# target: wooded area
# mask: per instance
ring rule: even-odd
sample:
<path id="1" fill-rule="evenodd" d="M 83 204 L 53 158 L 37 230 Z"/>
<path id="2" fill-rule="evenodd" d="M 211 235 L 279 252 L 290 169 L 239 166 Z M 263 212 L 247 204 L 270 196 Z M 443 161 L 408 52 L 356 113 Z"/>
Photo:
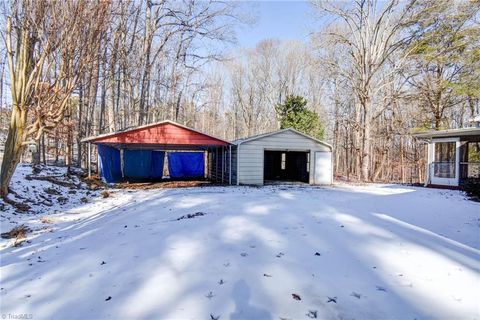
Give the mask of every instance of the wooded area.
<path id="1" fill-rule="evenodd" d="M 373 0 L 312 2 L 312 7 L 319 16 L 308 42 L 265 39 L 252 48 L 234 48 L 236 28 L 251 21 L 247 6 L 227 1 L 151 1 L 82 1 L 10 0 L 2 5 L 2 46 L 0 50 L 0 102 L 0 139 L 5 147 L 1 176 L 1 194 L 6 194 L 9 181 L 21 154 L 33 148 L 35 161 L 49 159 L 68 165 L 86 163 L 86 151 L 80 140 L 85 137 L 169 119 L 228 140 L 275 130 L 280 127 L 280 116 L 277 106 L 283 104 L 288 96 L 300 96 L 307 100 L 306 108 L 318 114 L 325 131 L 324 139 L 334 145 L 334 172 L 340 178 L 369 181 L 420 182 L 424 173 L 424 146 L 414 141 L 409 133 L 420 130 L 464 127 L 470 117 L 480 113 L 480 1 L 421 0 L 377 2 Z"/>

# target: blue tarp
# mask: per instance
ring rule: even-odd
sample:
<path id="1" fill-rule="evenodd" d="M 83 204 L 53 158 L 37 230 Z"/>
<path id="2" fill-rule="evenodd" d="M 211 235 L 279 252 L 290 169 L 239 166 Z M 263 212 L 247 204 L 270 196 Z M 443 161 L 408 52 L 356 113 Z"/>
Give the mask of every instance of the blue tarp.
<path id="1" fill-rule="evenodd" d="M 142 179 L 149 178 L 150 176 L 152 161 L 152 150 L 133 150 L 123 149 L 123 173 L 126 178 L 135 179 Z"/>
<path id="2" fill-rule="evenodd" d="M 98 154 L 100 159 L 99 164 L 100 173 L 102 180 L 108 183 L 112 183 L 121 181 L 122 177 L 121 169 L 120 152 L 119 150 L 112 147 L 99 144 L 98 147 Z"/>
<path id="3" fill-rule="evenodd" d="M 164 155 L 165 153 L 160 151 L 144 150 L 132 150 L 124 149 L 123 154 L 123 172 L 125 177 L 131 179 L 161 179 L 163 175 Z"/>
<path id="4" fill-rule="evenodd" d="M 155 179 L 161 179 L 163 175 L 164 160 L 165 152 L 158 151 L 154 151 L 153 150 L 152 155 L 150 178 Z"/>
<path id="5" fill-rule="evenodd" d="M 170 177 L 174 179 L 179 178 L 204 178 L 204 152 L 168 152 L 168 165 Z"/>

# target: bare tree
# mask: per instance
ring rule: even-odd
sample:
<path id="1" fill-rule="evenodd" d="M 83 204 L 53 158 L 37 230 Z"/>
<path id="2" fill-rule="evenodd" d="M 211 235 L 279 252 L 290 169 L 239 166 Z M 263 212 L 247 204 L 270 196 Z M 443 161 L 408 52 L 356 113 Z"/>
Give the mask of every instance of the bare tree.
<path id="1" fill-rule="evenodd" d="M 38 141 L 44 132 L 52 129 L 62 120 L 79 77 L 89 63 L 92 56 L 92 49 L 101 38 L 106 20 L 96 19 L 97 16 L 106 17 L 107 2 L 98 3 L 79 1 L 54 2 L 46 1 L 25 1 L 13 2 L 11 12 L 6 21 L 6 42 L 11 88 L 12 110 L 10 126 L 5 147 L 5 152 L 0 175 L 0 196 L 7 196 L 8 186 L 24 146 L 32 141 Z M 31 110 L 35 110 L 35 117 L 29 126 L 28 117 Z"/>
<path id="2" fill-rule="evenodd" d="M 352 2 L 320 1 L 313 3 L 320 11 L 336 18 L 344 24 L 346 29 L 330 29 L 326 31 L 328 36 L 339 46 L 346 50 L 351 60 L 347 69 L 334 63 L 340 73 L 347 79 L 355 95 L 358 106 L 358 112 L 356 121 L 360 126 L 359 136 L 361 153 L 360 162 L 362 180 L 372 180 L 372 118 L 375 117 L 374 110 L 374 97 L 389 83 L 384 81 L 391 78 L 380 75 L 386 64 L 393 54 L 402 49 L 412 36 L 401 33 L 409 21 L 409 17 L 414 1 L 406 4 L 396 0 L 390 0 L 381 7 L 375 0 L 365 0 Z M 405 52 L 403 56 L 399 57 L 397 67 L 409 54 Z M 333 64 L 329 59 L 323 62 Z M 396 68 L 389 72 L 397 72 Z"/>

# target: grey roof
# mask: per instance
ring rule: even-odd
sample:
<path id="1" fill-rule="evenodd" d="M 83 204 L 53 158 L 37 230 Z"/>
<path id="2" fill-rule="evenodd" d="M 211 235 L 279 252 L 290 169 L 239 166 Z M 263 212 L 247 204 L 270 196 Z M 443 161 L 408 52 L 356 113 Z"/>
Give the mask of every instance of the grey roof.
<path id="1" fill-rule="evenodd" d="M 474 136 L 480 136 L 480 126 L 479 128 L 475 127 L 471 128 L 453 129 L 452 129 L 433 131 L 415 133 L 411 135 L 415 137 L 421 139 L 439 138 L 444 137 L 451 137 Z"/>
<path id="2" fill-rule="evenodd" d="M 234 145 L 238 145 L 242 143 L 259 139 L 269 136 L 288 131 L 293 132 L 302 136 L 306 138 L 314 141 L 323 145 L 324 145 L 332 150 L 333 150 L 333 146 L 325 142 L 300 132 L 293 128 L 285 128 L 287 129 L 282 129 L 275 131 L 256 135 L 240 139 L 235 140 L 232 142 Z"/>

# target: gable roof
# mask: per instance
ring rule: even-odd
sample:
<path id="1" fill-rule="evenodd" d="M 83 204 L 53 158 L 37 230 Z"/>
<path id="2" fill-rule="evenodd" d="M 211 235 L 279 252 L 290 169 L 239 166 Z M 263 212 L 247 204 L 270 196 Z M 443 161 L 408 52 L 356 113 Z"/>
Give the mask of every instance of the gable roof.
<path id="1" fill-rule="evenodd" d="M 230 145 L 231 143 L 225 140 L 217 138 L 199 131 L 169 120 L 165 120 L 156 123 L 139 126 L 111 133 L 103 134 L 86 138 L 81 140 L 82 142 L 101 143 L 141 144 L 160 144 L 183 145 Z"/>
<path id="2" fill-rule="evenodd" d="M 282 129 L 275 131 L 244 138 L 235 140 L 235 141 L 231 142 L 236 145 L 239 145 L 243 143 L 260 139 L 266 137 L 278 134 L 284 132 L 292 132 L 296 134 L 300 135 L 315 142 L 323 145 L 327 147 L 332 151 L 333 149 L 332 145 L 308 135 L 301 132 L 293 128 L 285 128 L 287 129 Z"/>

